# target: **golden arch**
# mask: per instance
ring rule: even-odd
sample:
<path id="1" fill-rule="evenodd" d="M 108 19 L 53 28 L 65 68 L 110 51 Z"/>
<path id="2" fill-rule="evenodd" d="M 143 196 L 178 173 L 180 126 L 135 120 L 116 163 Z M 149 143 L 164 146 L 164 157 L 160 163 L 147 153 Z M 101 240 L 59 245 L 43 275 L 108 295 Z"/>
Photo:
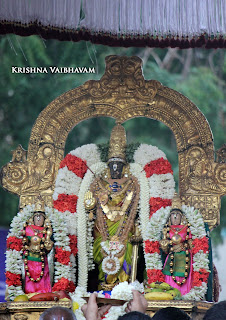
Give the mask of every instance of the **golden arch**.
<path id="1" fill-rule="evenodd" d="M 179 160 L 179 182 L 180 194 L 185 204 L 189 204 L 200 209 L 205 219 L 211 227 L 219 223 L 220 196 L 225 192 L 225 165 L 214 162 L 214 154 L 213 137 L 207 120 L 198 108 L 187 98 L 178 92 L 163 86 L 156 80 L 145 80 L 142 73 L 142 61 L 137 57 L 128 57 L 108 56 L 106 60 L 106 68 L 105 73 L 99 81 L 89 81 L 78 87 L 63 94 L 50 103 L 41 113 L 37 119 L 31 133 L 27 155 L 27 160 L 14 161 L 9 163 L 3 168 L 2 181 L 3 187 L 10 191 L 20 195 L 20 205 L 23 206 L 32 202 L 33 197 L 41 192 L 47 203 L 51 204 L 54 184 L 60 162 L 63 158 L 65 145 L 68 134 L 78 123 L 89 118 L 103 116 L 111 117 L 122 123 L 134 117 L 146 117 L 161 121 L 170 128 L 175 136 Z M 16 184 L 12 177 L 19 177 Z"/>

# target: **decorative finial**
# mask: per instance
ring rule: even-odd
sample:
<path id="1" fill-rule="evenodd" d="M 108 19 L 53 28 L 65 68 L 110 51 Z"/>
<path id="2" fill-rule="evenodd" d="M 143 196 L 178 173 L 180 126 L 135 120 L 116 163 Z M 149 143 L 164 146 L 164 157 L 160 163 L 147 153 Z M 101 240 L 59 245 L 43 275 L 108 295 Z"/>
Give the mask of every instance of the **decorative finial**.
<path id="1" fill-rule="evenodd" d="M 37 198 L 36 202 L 35 203 L 35 207 L 34 212 L 43 212 L 44 214 L 45 210 L 45 203 L 42 197 L 39 195 Z"/>
<path id="2" fill-rule="evenodd" d="M 172 200 L 172 209 L 170 210 L 177 209 L 181 211 L 182 211 L 182 206 L 180 196 L 175 192 L 174 196 Z"/>

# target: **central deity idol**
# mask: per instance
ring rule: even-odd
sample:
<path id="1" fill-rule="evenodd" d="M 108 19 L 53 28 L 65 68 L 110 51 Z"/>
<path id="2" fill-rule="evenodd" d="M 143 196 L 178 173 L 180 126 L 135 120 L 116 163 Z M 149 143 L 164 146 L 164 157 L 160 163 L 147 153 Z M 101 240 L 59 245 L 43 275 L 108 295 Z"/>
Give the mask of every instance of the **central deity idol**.
<path id="1" fill-rule="evenodd" d="M 95 219 L 94 232 L 94 243 L 93 250 L 94 262 L 98 264 L 99 268 L 99 280 L 101 289 L 110 290 L 119 282 L 128 281 L 131 274 L 132 252 L 132 245 L 129 241 L 133 234 L 138 205 L 140 188 L 137 179 L 130 173 L 129 166 L 126 161 L 126 136 L 125 129 L 119 124 L 113 128 L 110 139 L 108 159 L 108 168 L 98 177 L 94 180 L 85 196 L 84 202 L 86 210 L 88 210 L 90 220 Z"/>

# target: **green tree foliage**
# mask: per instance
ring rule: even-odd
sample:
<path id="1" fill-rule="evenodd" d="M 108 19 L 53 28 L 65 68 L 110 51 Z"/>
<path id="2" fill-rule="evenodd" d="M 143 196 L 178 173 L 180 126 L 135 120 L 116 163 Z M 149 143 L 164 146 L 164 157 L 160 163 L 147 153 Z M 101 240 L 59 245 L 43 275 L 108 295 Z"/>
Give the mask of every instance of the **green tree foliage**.
<path id="1" fill-rule="evenodd" d="M 164 85 L 181 92 L 197 105 L 209 121 L 214 137 L 214 142 L 217 150 L 224 142 L 224 136 L 223 132 L 224 126 L 225 104 L 223 99 L 225 92 L 226 58 L 224 50 L 188 49 L 190 50 L 168 49 L 138 48 L 113 48 L 105 46 L 97 45 L 82 41 L 77 43 L 52 40 L 44 40 L 37 36 L 21 37 L 14 35 L 8 35 L 0 37 L 0 147 L 1 153 L 0 166 L 6 164 L 11 158 L 11 153 L 20 143 L 27 150 L 31 129 L 40 112 L 54 99 L 63 93 L 80 85 L 86 81 L 100 79 L 105 69 L 105 57 L 113 54 L 130 56 L 135 55 L 140 56 L 143 61 L 143 70 L 145 78 L 158 80 Z M 128 142 L 141 142 L 156 145 L 165 152 L 174 169 L 175 178 L 178 179 L 178 161 L 174 136 L 166 126 L 160 122 L 150 119 L 138 118 L 127 121 L 125 125 L 128 135 Z M 68 137 L 65 153 L 85 143 L 106 143 L 110 135 L 110 131 L 114 124 L 114 120 L 109 118 L 88 119 L 75 127 Z M 12 66 L 27 67 L 47 67 L 51 66 L 64 67 L 95 67 L 96 74 L 16 74 L 11 71 Z M 1 224 L 7 226 L 17 211 L 18 199 L 1 189 L 0 194 L 1 216 Z M 226 216 L 222 213 L 222 226 L 226 226 Z"/>

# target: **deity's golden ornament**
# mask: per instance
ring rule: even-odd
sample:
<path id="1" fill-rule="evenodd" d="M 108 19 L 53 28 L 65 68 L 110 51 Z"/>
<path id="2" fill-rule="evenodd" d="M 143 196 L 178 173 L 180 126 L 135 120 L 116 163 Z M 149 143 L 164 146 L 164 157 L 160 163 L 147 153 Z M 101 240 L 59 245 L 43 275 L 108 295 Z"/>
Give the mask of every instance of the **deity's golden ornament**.
<path id="1" fill-rule="evenodd" d="M 112 130 L 110 139 L 109 148 L 108 159 L 108 163 L 112 161 L 121 161 L 125 163 L 126 163 L 126 158 L 125 154 L 126 146 L 126 133 L 124 128 L 121 124 L 117 124 Z"/>

